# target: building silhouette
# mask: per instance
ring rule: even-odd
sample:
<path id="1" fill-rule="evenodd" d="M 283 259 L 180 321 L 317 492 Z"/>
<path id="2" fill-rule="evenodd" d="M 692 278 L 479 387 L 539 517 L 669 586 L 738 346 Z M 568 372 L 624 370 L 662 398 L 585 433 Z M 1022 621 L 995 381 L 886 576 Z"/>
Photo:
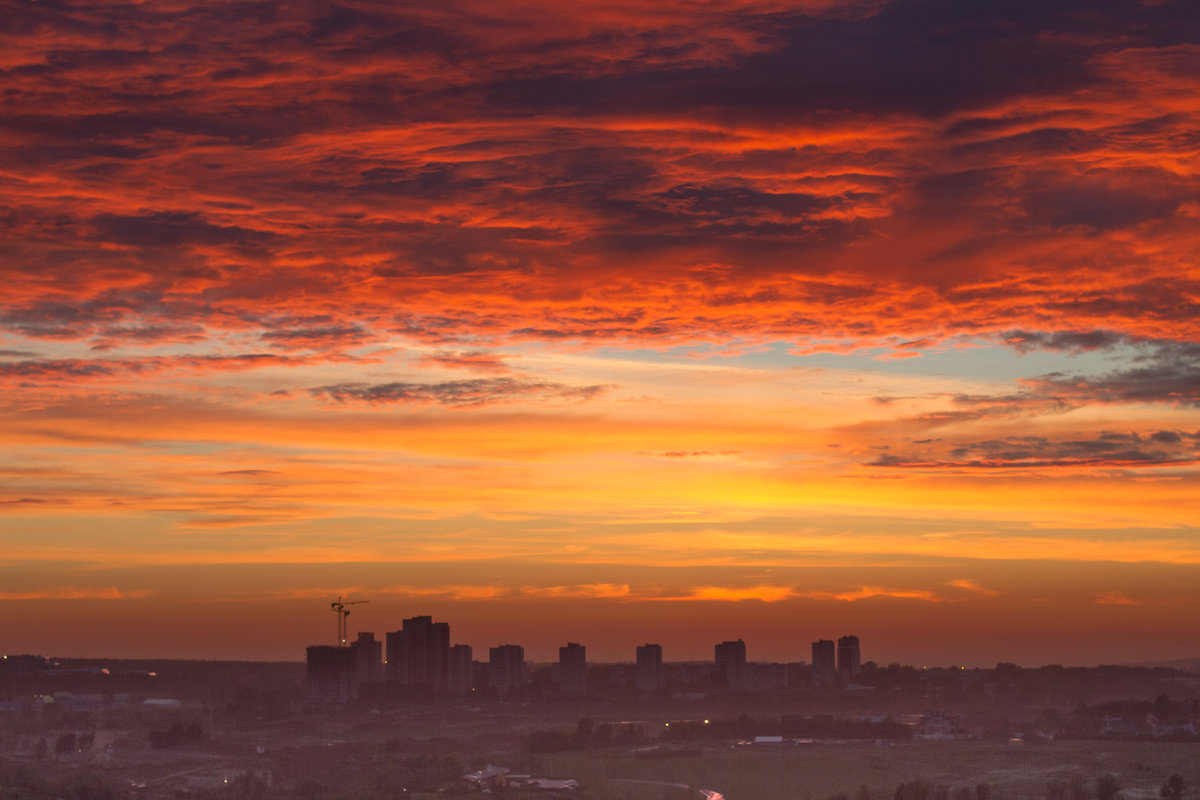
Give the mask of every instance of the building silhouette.
<path id="1" fill-rule="evenodd" d="M 559 649 L 558 676 L 559 691 L 565 695 L 580 696 L 587 695 L 587 672 L 586 649 L 584 645 L 576 643 L 569 643 Z"/>
<path id="2" fill-rule="evenodd" d="M 812 679 L 814 684 L 818 686 L 831 686 L 837 682 L 837 670 L 835 658 L 835 643 L 831 640 L 822 639 L 812 643 Z"/>
<path id="3" fill-rule="evenodd" d="M 496 647 L 489 648 L 489 686 L 502 695 L 518 689 L 525 683 L 524 649 L 518 645 L 507 644 Z"/>
<path id="4" fill-rule="evenodd" d="M 636 664 L 635 681 L 638 691 L 652 692 L 662 688 L 664 684 L 663 676 L 662 649 L 661 645 L 648 643 L 636 648 Z"/>
<path id="5" fill-rule="evenodd" d="M 458 693 L 469 693 L 474 687 L 474 672 L 473 651 L 469 645 L 461 644 L 454 644 L 449 651 L 447 685 L 448 691 Z"/>
<path id="6" fill-rule="evenodd" d="M 743 688 L 752 691 L 767 691 L 784 688 L 789 685 L 788 676 L 788 665 L 784 663 L 752 663 L 746 665 L 746 669 Z"/>
<path id="7" fill-rule="evenodd" d="M 403 621 L 401 630 L 387 634 L 387 678 L 403 684 L 428 686 L 436 690 L 445 690 L 448 676 L 450 637 L 448 622 L 435 623 L 430 616 L 418 616 Z"/>
<path id="8" fill-rule="evenodd" d="M 306 655 L 307 696 L 309 703 L 315 705 L 334 705 L 347 703 L 357 697 L 358 681 L 354 649 L 348 647 L 316 645 L 307 648 Z"/>
<path id="9" fill-rule="evenodd" d="M 739 639 L 735 641 L 725 641 L 714 646 L 714 664 L 717 674 L 724 677 L 728 688 L 742 690 L 746 685 L 746 649 L 743 641 Z"/>
<path id="10" fill-rule="evenodd" d="M 839 638 L 837 648 L 837 667 L 839 675 L 844 684 L 850 684 L 860 672 L 861 656 L 858 636 L 848 635 Z"/>
<path id="11" fill-rule="evenodd" d="M 359 632 L 356 640 L 350 644 L 356 677 L 358 683 L 379 681 L 382 676 L 382 642 L 376 641 L 372 632 Z"/>

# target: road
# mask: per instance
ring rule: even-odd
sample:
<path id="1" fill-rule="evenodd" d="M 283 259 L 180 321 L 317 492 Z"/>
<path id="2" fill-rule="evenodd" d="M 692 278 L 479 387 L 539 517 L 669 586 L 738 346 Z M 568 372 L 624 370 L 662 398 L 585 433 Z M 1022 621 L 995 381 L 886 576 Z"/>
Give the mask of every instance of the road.
<path id="1" fill-rule="evenodd" d="M 676 783 L 661 781 L 634 779 L 611 779 L 615 782 L 632 783 L 639 784 L 665 786 L 686 789 L 691 788 L 688 784 Z M 714 790 L 704 789 L 697 789 L 704 796 L 705 800 L 725 800 L 724 795 Z"/>

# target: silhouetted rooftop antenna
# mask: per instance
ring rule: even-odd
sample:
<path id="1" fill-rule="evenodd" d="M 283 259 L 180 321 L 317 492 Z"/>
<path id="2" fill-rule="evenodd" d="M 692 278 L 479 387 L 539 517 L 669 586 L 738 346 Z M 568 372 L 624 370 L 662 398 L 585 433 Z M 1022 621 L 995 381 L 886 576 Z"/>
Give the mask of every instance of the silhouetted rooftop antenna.
<path id="1" fill-rule="evenodd" d="M 348 617 L 351 611 L 346 606 L 371 602 L 366 600 L 362 601 L 345 601 L 340 595 L 337 600 L 331 603 L 331 607 L 337 616 L 337 646 L 347 646 Z"/>

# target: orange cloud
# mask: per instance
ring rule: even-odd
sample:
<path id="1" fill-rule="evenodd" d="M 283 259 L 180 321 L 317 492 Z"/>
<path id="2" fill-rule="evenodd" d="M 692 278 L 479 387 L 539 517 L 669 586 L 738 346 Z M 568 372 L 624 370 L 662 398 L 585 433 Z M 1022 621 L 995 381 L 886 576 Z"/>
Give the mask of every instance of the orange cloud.
<path id="1" fill-rule="evenodd" d="M 422 358 L 418 361 L 422 366 L 439 367 L 454 369 L 462 369 L 484 373 L 507 373 L 512 371 L 500 356 L 484 351 L 440 351 Z"/>
<path id="2" fill-rule="evenodd" d="M 1109 591 L 1096 596 L 1094 602 L 1101 605 L 1141 605 L 1143 601 L 1133 599 L 1129 597 L 1124 593 L 1119 591 Z"/>
<path id="3" fill-rule="evenodd" d="M 856 589 L 838 592 L 818 591 L 798 592 L 796 596 L 812 599 L 827 600 L 836 600 L 846 602 L 856 602 L 861 600 L 881 598 L 916 599 L 929 602 L 943 602 L 944 598 L 935 592 L 929 590 L 909 589 L 897 589 L 873 586 L 862 586 Z"/>
<path id="4" fill-rule="evenodd" d="M 961 589 L 979 596 L 993 597 L 1000 596 L 1001 592 L 981 586 L 978 581 L 971 579 L 957 579 L 948 581 L 946 585 Z"/>
<path id="5" fill-rule="evenodd" d="M 0 591 L 0 600 L 101 600 L 138 599 L 150 596 L 154 593 L 148 590 L 124 590 L 113 587 L 101 588 L 56 587 L 43 589 L 24 591 Z"/>
<path id="6" fill-rule="evenodd" d="M 790 587 L 760 585 L 747 587 L 726 587 L 714 586 L 696 587 L 688 594 L 676 597 L 660 598 L 664 599 L 686 601 L 703 601 L 738 602 L 748 600 L 756 600 L 767 603 L 772 603 L 791 598 L 797 595 Z"/>

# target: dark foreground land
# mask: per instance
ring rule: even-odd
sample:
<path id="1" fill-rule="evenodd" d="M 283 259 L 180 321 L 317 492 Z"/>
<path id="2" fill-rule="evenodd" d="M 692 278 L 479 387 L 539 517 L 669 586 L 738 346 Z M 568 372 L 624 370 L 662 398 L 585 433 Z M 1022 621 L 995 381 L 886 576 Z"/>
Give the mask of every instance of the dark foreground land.
<path id="1" fill-rule="evenodd" d="M 54 675 L 9 673 L 0 684 L 0 799 L 210 798 L 427 798 L 467 795 L 484 790 L 513 797 L 668 800 L 722 796 L 730 800 L 1197 800 L 1200 796 L 1200 678 L 1186 671 L 1142 668 L 947 670 L 879 670 L 878 681 L 848 689 L 797 688 L 745 693 L 712 687 L 645 695 L 618 684 L 592 681 L 588 697 L 563 698 L 550 685 L 534 685 L 516 696 L 441 697 L 429 691 L 365 686 L 360 701 L 336 709 L 306 706 L 303 665 L 200 662 L 103 662 L 78 662 Z"/>

